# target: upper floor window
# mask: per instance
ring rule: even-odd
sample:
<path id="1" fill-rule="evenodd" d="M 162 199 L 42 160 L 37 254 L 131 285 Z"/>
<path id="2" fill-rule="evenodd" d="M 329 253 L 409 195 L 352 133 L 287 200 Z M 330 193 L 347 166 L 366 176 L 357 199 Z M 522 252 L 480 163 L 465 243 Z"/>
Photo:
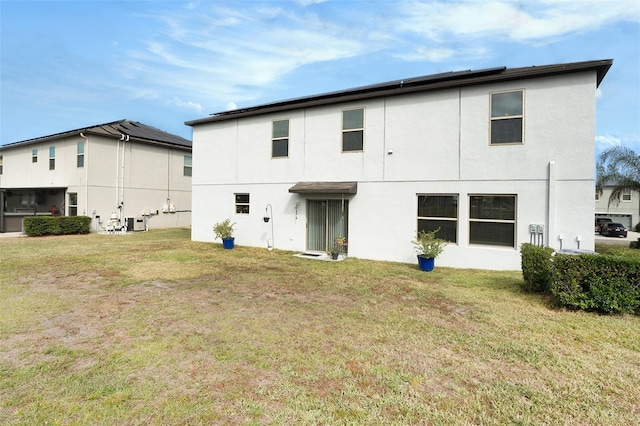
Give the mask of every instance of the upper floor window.
<path id="1" fill-rule="evenodd" d="M 524 91 L 519 90 L 517 91 L 503 92 L 491 94 L 491 109 L 490 140 L 490 144 L 523 143 L 523 103 Z"/>
<path id="2" fill-rule="evenodd" d="M 490 245 L 512 247 L 516 247 L 515 229 L 516 229 L 516 195 L 470 195 L 469 234 L 469 244 L 475 244 Z"/>
<path id="3" fill-rule="evenodd" d="M 600 195 L 598 191 L 596 191 L 595 194 L 595 199 L 596 201 L 600 200 Z"/>
<path id="4" fill-rule="evenodd" d="M 0 175 L 3 174 L 3 157 L 4 156 L 0 155 Z"/>
<path id="5" fill-rule="evenodd" d="M 418 234 L 422 231 L 429 232 L 437 230 L 437 237 L 455 243 L 457 242 L 458 204 L 458 195 L 418 195 L 418 209 L 417 213 L 418 219 Z"/>
<path id="6" fill-rule="evenodd" d="M 346 110 L 342 111 L 342 151 L 363 151 L 364 131 L 364 109 L 360 109 Z"/>
<path id="7" fill-rule="evenodd" d="M 272 157 L 288 157 L 289 135 L 289 120 L 281 120 L 277 121 L 272 121 Z"/>
<path id="8" fill-rule="evenodd" d="M 632 201 L 632 197 L 631 190 L 629 189 L 624 189 L 622 192 L 622 201 L 627 202 L 628 202 Z"/>
<path id="9" fill-rule="evenodd" d="M 84 141 L 82 141 L 77 143 L 77 167 L 80 168 L 84 167 L 84 155 L 85 145 Z"/>
<path id="10" fill-rule="evenodd" d="M 236 194 L 235 195 L 235 199 L 236 213 L 239 214 L 249 214 L 249 207 L 250 195 L 247 193 L 238 193 Z"/>
<path id="11" fill-rule="evenodd" d="M 49 149 L 49 170 L 55 170 L 55 146 L 50 146 Z"/>
<path id="12" fill-rule="evenodd" d="M 32 163 L 37 163 L 38 157 L 38 150 L 36 149 L 32 149 Z"/>
<path id="13" fill-rule="evenodd" d="M 183 176 L 192 176 L 192 156 L 188 155 L 185 155 L 184 157 Z"/>

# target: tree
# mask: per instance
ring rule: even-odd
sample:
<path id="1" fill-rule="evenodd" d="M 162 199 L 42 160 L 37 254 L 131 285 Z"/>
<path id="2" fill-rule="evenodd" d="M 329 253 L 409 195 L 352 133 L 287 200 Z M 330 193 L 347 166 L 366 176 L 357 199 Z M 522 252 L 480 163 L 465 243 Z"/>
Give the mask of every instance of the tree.
<path id="1" fill-rule="evenodd" d="M 601 155 L 596 166 L 596 191 L 601 195 L 605 186 L 613 185 L 613 190 L 608 201 L 608 205 L 619 203 L 622 193 L 626 190 L 631 190 L 640 191 L 640 156 L 630 148 L 622 146 L 614 146 L 604 151 Z"/>

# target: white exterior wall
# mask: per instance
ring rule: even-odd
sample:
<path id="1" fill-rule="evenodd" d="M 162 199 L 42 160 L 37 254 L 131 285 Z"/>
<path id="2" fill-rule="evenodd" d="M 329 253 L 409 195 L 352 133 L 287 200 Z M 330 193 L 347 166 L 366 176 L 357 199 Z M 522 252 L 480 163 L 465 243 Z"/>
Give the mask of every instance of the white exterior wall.
<path id="1" fill-rule="evenodd" d="M 280 249 L 306 251 L 306 200 L 311 198 L 340 199 L 340 195 L 316 196 L 289 193 L 288 189 L 297 182 L 358 181 L 358 194 L 345 196 L 349 201 L 349 256 L 364 258 L 416 263 L 411 241 L 417 231 L 417 194 L 459 194 L 458 244 L 449 244 L 437 261 L 438 265 L 466 268 L 501 269 L 520 269 L 519 245 L 530 241 L 529 224 L 544 224 L 544 243 L 559 249 L 558 235 L 563 234 L 563 248 L 577 248 L 576 238 L 580 237 L 580 249 L 594 249 L 593 214 L 595 111 L 595 72 L 583 72 L 569 75 L 365 100 L 195 125 L 193 132 L 194 165 L 192 239 L 199 241 L 214 241 L 213 224 L 228 217 L 236 224 L 236 244 L 266 247 L 271 225 L 262 221 L 267 203 L 273 206 L 275 248 Z M 469 245 L 469 195 L 516 195 L 516 248 Z M 490 92 L 524 89 L 524 144 L 493 146 L 489 144 Z M 341 125 L 342 109 L 365 108 L 364 152 L 341 152 Z M 289 158 L 271 158 L 271 122 L 289 118 Z M 250 193 L 250 215 L 235 214 L 234 193 Z"/>
<path id="2" fill-rule="evenodd" d="M 90 134 L 85 143 L 85 158 L 84 167 L 77 167 L 77 143 L 86 140 L 78 136 L 2 150 L 4 170 L 0 178 L 0 187 L 9 189 L 14 188 L 65 188 L 67 193 L 78 193 L 78 215 L 101 217 L 92 221 L 92 232 L 100 229 L 100 220 L 105 227 L 112 213 L 116 213 L 120 218 L 141 216 L 143 211 L 158 212 L 149 219 L 149 228 L 189 227 L 191 223 L 191 177 L 183 176 L 184 156 L 191 152 L 135 142 L 125 142 Z M 49 146 L 55 146 L 55 170 L 49 170 Z M 176 213 L 163 213 L 163 206 L 169 199 L 176 209 Z M 38 163 L 32 163 L 31 157 L 32 149 L 38 149 Z M 123 202 L 122 208 L 118 209 L 119 202 Z M 68 214 L 68 206 L 62 214 Z"/>

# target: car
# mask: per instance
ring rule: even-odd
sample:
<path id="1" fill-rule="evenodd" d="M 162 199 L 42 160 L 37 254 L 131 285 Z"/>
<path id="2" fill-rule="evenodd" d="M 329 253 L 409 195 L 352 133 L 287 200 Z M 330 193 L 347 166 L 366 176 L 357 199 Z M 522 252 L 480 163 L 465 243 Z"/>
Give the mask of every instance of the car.
<path id="1" fill-rule="evenodd" d="M 627 229 L 620 223 L 608 222 L 603 224 L 601 230 L 601 234 L 608 237 L 610 236 L 614 236 L 618 237 L 621 236 L 625 238 L 627 237 Z"/>
<path id="2" fill-rule="evenodd" d="M 595 232 L 597 233 L 601 233 L 602 227 L 603 224 L 606 223 L 612 222 L 612 219 L 608 218 L 596 218 L 595 221 Z"/>

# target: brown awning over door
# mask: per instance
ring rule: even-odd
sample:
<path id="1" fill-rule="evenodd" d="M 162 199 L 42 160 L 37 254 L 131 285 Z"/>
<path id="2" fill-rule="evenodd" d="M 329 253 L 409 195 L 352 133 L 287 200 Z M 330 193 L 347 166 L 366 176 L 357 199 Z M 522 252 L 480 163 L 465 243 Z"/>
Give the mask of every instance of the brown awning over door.
<path id="1" fill-rule="evenodd" d="M 289 193 L 308 194 L 357 194 L 357 182 L 299 182 L 290 188 L 289 189 Z"/>

